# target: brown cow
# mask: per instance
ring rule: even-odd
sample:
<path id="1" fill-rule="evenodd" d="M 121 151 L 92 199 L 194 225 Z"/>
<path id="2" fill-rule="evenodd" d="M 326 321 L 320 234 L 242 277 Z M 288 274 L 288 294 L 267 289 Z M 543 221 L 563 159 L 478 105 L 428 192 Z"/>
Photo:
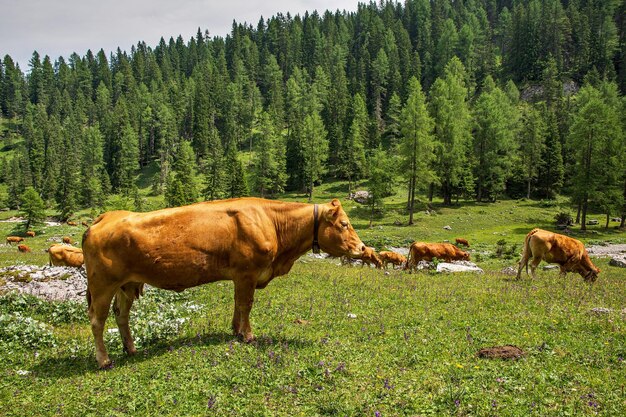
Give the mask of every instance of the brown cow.
<path id="1" fill-rule="evenodd" d="M 59 266 L 81 267 L 83 263 L 83 253 L 81 249 L 76 247 L 59 244 L 54 244 L 48 250 L 50 265 Z"/>
<path id="2" fill-rule="evenodd" d="M 387 267 L 390 262 L 395 266 L 403 266 L 406 262 L 406 257 L 402 255 L 395 252 L 389 251 L 382 251 L 378 254 L 383 264 L 385 270 Z"/>
<path id="3" fill-rule="evenodd" d="M 19 244 L 17 247 L 19 252 L 31 252 L 31 250 L 29 246 L 23 244 Z"/>
<path id="4" fill-rule="evenodd" d="M 27 230 L 26 235 L 30 237 L 35 237 L 36 233 L 33 231 L 28 231 Z"/>
<path id="5" fill-rule="evenodd" d="M 18 243 L 24 241 L 24 239 L 23 237 L 15 236 L 9 236 L 6 238 L 6 242 L 10 244 L 13 243 Z"/>
<path id="6" fill-rule="evenodd" d="M 77 223 L 73 221 L 67 221 L 67 224 L 71 226 L 77 226 Z"/>
<path id="7" fill-rule="evenodd" d="M 360 259 L 365 248 L 338 200 L 319 205 L 291 203 L 253 198 L 242 198 L 202 203 L 144 213 L 117 211 L 105 213 L 98 217 L 84 234 L 82 247 L 88 278 L 87 298 L 89 315 L 96 348 L 96 359 L 101 369 L 111 364 L 103 339 L 103 331 L 113 297 L 115 316 L 125 351 L 131 355 L 136 352 L 129 326 L 129 312 L 135 299 L 139 297 L 145 284 L 164 289 L 179 291 L 206 283 L 231 279 L 234 283 L 235 302 L 232 324 L 233 331 L 247 342 L 254 340 L 249 320 L 255 289 L 265 288 L 274 277 L 287 274 L 296 260 L 310 249 L 320 249 L 336 257 L 347 255 Z"/>
<path id="8" fill-rule="evenodd" d="M 65 236 L 62 238 L 62 242 L 66 244 L 71 244 L 71 238 L 67 236 Z"/>
<path id="9" fill-rule="evenodd" d="M 470 246 L 469 241 L 463 238 L 455 238 L 455 241 L 457 245 L 463 245 L 469 248 Z"/>
<path id="10" fill-rule="evenodd" d="M 593 265 L 582 242 L 573 238 L 541 229 L 536 228 L 527 234 L 525 239 L 522 257 L 519 263 L 519 267 L 517 275 L 517 279 L 521 279 L 521 271 L 525 266 L 528 275 L 528 263 L 530 259 L 531 273 L 533 278 L 536 278 L 536 269 L 539 263 L 543 260 L 549 263 L 557 263 L 560 267 L 560 272 L 563 276 L 568 272 L 577 272 L 588 282 L 594 282 L 601 270 Z"/>
<path id="11" fill-rule="evenodd" d="M 469 260 L 470 256 L 468 252 L 463 251 L 457 247 L 449 243 L 435 243 L 413 242 L 410 247 L 409 254 L 405 268 L 406 269 L 414 269 L 420 261 L 431 261 L 435 258 L 448 262 L 456 260 Z"/>
<path id="12" fill-rule="evenodd" d="M 370 247 L 366 247 L 363 253 L 361 258 L 362 264 L 362 266 L 374 264 L 375 267 L 379 269 L 382 268 L 382 262 L 375 251 L 374 248 Z"/>

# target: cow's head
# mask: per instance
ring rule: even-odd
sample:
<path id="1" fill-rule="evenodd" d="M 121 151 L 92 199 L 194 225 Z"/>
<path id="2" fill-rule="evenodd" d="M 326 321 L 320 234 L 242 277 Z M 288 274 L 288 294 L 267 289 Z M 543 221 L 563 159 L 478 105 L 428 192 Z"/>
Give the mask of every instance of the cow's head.
<path id="1" fill-rule="evenodd" d="M 601 270 L 594 265 L 585 250 L 581 260 L 578 265 L 579 266 L 578 271 L 580 275 L 584 278 L 585 282 L 592 283 L 596 281 L 597 277 Z"/>
<path id="2" fill-rule="evenodd" d="M 320 205 L 320 222 L 318 232 L 318 237 L 320 248 L 325 252 L 333 256 L 339 257 L 346 255 L 355 258 L 361 258 L 366 249 L 363 243 L 352 226 L 347 215 L 344 211 L 339 200 L 335 199 L 328 204 Z"/>
<path id="3" fill-rule="evenodd" d="M 362 259 L 367 260 L 371 262 L 379 269 L 382 265 L 382 261 L 378 255 L 372 247 L 366 247 L 362 254 Z"/>
<path id="4" fill-rule="evenodd" d="M 470 255 L 469 253 L 465 251 L 461 251 L 462 260 L 467 261 L 471 260 L 470 259 Z"/>

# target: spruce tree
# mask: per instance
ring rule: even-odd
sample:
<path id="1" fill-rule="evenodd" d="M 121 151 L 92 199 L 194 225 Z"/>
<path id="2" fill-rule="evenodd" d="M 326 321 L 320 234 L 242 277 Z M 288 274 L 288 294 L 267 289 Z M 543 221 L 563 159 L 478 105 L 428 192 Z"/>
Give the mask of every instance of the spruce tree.
<path id="1" fill-rule="evenodd" d="M 32 186 L 28 186 L 20 198 L 20 212 L 22 216 L 26 218 L 25 230 L 29 230 L 32 224 L 37 224 L 43 222 L 45 219 L 45 204 L 43 200 L 37 192 Z"/>
<path id="2" fill-rule="evenodd" d="M 400 153 L 403 157 L 402 170 L 405 174 L 408 185 L 408 204 L 409 218 L 408 225 L 413 224 L 413 215 L 415 208 L 416 193 L 420 187 L 429 184 L 434 181 L 435 175 L 431 167 L 431 163 L 435 157 L 434 152 L 433 129 L 434 123 L 427 109 L 425 96 L 417 79 L 413 77 L 409 82 L 409 96 L 405 105 L 402 110 L 400 127 L 402 136 L 400 146 Z"/>

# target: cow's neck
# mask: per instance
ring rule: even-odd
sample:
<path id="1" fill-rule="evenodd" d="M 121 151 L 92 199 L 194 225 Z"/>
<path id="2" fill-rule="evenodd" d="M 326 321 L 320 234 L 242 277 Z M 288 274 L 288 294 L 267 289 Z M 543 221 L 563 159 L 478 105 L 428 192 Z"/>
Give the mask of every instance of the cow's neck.
<path id="1" fill-rule="evenodd" d="M 278 241 L 278 257 L 288 256 L 296 259 L 311 249 L 314 235 L 314 204 L 291 203 L 278 206 L 274 209 L 274 219 Z M 321 220 L 322 212 L 322 208 L 320 205 L 318 216 Z"/>

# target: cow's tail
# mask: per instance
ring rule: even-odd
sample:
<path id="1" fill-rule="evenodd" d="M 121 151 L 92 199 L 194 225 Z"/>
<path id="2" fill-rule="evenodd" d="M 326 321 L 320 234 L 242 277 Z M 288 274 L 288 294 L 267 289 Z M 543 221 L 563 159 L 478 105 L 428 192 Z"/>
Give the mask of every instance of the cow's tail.
<path id="1" fill-rule="evenodd" d="M 521 276 L 521 270 L 525 267 L 528 276 L 528 263 L 530 255 L 531 250 L 530 249 L 530 238 L 540 229 L 536 228 L 529 232 L 525 238 L 522 254 L 522 257 L 520 261 L 517 277 L 519 279 Z"/>
<path id="2" fill-rule="evenodd" d="M 411 257 L 413 244 L 411 244 L 409 248 L 409 251 L 406 258 L 406 261 L 404 269 L 406 270 L 410 270 L 412 269 L 411 262 Z"/>

